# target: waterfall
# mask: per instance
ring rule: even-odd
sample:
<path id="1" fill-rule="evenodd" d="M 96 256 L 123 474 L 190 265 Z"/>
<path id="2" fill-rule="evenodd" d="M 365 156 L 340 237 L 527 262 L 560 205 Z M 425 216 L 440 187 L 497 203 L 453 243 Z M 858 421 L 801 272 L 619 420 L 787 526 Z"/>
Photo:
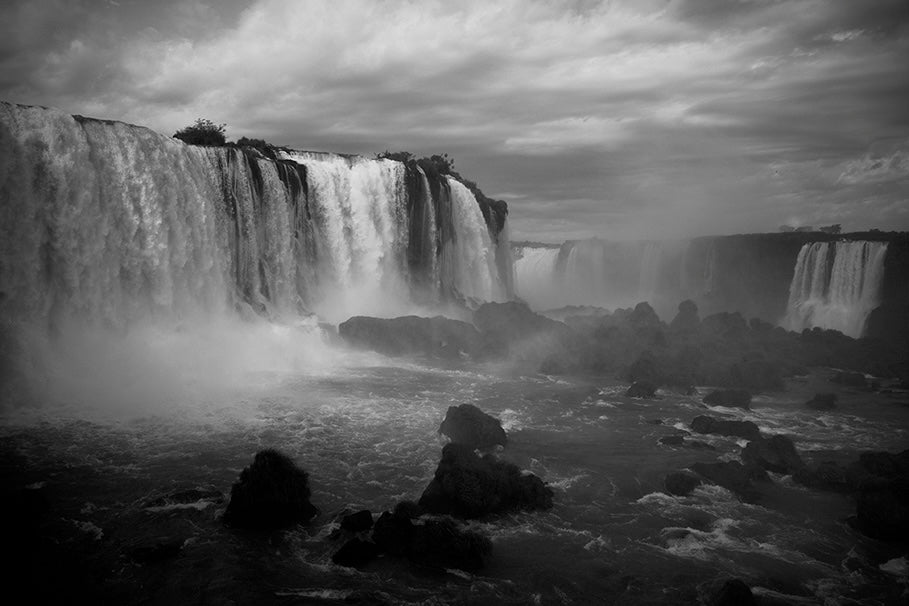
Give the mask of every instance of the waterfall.
<path id="1" fill-rule="evenodd" d="M 880 292 L 887 246 L 887 242 L 855 241 L 844 241 L 832 243 L 820 242 L 805 244 L 799 252 L 791 285 L 786 315 L 783 324 L 791 330 L 800 331 L 806 328 L 818 327 L 837 330 L 856 338 L 862 335 L 868 315 L 879 303 Z"/>
<path id="2" fill-rule="evenodd" d="M 522 246 L 515 249 L 515 260 L 514 265 L 516 294 L 530 305 L 533 309 L 544 310 L 561 305 L 561 290 L 556 282 L 556 264 L 560 248 L 553 247 L 531 246 Z"/>
<path id="3" fill-rule="evenodd" d="M 241 313 L 290 320 L 312 312 L 335 323 L 355 314 L 396 315 L 417 311 L 415 305 L 453 291 L 477 300 L 500 300 L 509 296 L 512 269 L 504 212 L 488 220 L 474 195 L 454 178 L 437 178 L 433 185 L 416 164 L 319 153 L 287 151 L 276 161 L 248 148 L 191 146 L 139 126 L 69 116 L 56 110 L 0 103 L 0 308 L 5 318 L 53 328 L 69 321 L 121 329 L 149 321 L 177 326 L 195 317 Z"/>
<path id="4" fill-rule="evenodd" d="M 662 262 L 663 248 L 660 242 L 647 242 L 642 245 L 644 246 L 641 263 L 638 296 L 639 301 L 647 301 L 655 305 L 655 300 L 658 293 L 660 276 L 662 268 Z"/>

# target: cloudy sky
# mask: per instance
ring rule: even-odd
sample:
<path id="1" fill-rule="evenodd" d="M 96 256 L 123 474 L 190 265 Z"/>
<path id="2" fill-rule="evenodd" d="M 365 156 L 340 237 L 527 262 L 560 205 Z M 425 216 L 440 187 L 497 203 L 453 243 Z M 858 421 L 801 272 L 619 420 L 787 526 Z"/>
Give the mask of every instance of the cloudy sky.
<path id="1" fill-rule="evenodd" d="M 423 155 L 446 152 L 455 158 L 456 168 L 490 195 L 510 202 L 513 238 L 556 242 L 590 236 L 621 238 L 774 231 L 781 225 L 843 224 L 844 229 L 909 229 L 909 0 L 720 0 L 536 1 L 156 0 L 12 0 L 0 7 L 0 100 L 57 107 L 67 112 L 138 123 L 170 135 L 200 116 L 228 125 L 228 138 L 251 136 L 298 148 L 367 154 L 404 149 Z"/>

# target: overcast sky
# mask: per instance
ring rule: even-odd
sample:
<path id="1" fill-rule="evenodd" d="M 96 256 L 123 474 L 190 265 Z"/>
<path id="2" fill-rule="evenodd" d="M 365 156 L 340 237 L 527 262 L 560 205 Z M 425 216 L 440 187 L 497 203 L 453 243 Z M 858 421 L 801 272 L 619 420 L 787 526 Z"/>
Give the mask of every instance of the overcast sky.
<path id="1" fill-rule="evenodd" d="M 497 1 L 192 0 L 6 0 L 0 9 L 0 100 L 57 107 L 67 112 L 143 124 L 168 135 L 202 116 L 227 125 L 229 139 L 250 136 L 297 148 L 367 154 L 404 148 L 420 155 L 447 152 L 455 158 L 456 168 L 491 196 L 509 201 L 513 238 L 554 242 L 582 237 L 631 238 L 774 231 L 782 224 L 842 224 L 845 229 L 909 229 L 909 0 L 762 0 Z"/>

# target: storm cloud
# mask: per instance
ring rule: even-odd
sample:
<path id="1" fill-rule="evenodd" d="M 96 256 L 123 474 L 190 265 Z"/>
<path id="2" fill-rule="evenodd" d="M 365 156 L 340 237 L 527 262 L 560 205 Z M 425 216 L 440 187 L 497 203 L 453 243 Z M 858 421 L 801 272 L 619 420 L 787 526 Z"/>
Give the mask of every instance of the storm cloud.
<path id="1" fill-rule="evenodd" d="M 33 1 L 6 3 L 0 12 L 0 99 L 51 106 L 70 112 L 143 124 L 168 134 L 202 116 L 227 125 L 229 137 L 253 136 L 296 148 L 367 154 L 404 148 L 419 155 L 447 152 L 455 158 L 457 170 L 477 181 L 488 194 L 510 202 L 513 238 L 552 241 L 584 237 L 658 237 L 774 230 L 781 224 L 843 224 L 844 229 L 909 229 L 909 5 L 903 0 L 800 0 L 572 2 L 401 2 L 264 0 L 219 2 Z"/>

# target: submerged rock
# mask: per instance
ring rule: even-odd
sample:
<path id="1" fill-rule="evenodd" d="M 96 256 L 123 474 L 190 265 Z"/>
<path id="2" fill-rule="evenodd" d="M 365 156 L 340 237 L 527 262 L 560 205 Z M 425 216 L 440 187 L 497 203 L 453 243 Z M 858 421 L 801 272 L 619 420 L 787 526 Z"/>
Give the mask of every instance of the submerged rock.
<path id="1" fill-rule="evenodd" d="M 688 496 L 698 486 L 702 484 L 701 479 L 690 473 L 682 471 L 677 471 L 667 475 L 664 481 L 664 487 L 669 494 L 677 496 Z"/>
<path id="2" fill-rule="evenodd" d="M 340 529 L 351 532 L 360 532 L 369 530 L 373 525 L 373 518 L 370 510 L 363 510 L 347 515 L 341 517 Z"/>
<path id="3" fill-rule="evenodd" d="M 707 606 L 756 606 L 757 603 L 751 590 L 744 582 L 739 579 L 729 579 L 712 588 L 704 601 Z"/>
<path id="4" fill-rule="evenodd" d="M 635 381 L 628 389 L 625 393 L 625 397 L 646 398 L 653 398 L 656 392 L 656 388 L 652 383 L 645 381 Z"/>
<path id="5" fill-rule="evenodd" d="M 414 503 L 402 502 L 397 505 L 393 512 L 383 512 L 375 522 L 372 535 L 374 542 L 379 546 L 380 550 L 391 555 L 402 557 L 408 554 L 414 531 L 413 519 L 419 517 L 420 513 L 419 506 Z"/>
<path id="6" fill-rule="evenodd" d="M 185 540 L 181 539 L 171 540 L 167 539 L 149 544 L 136 547 L 132 549 L 128 552 L 129 557 L 135 562 L 141 564 L 153 564 L 178 556 L 184 546 Z"/>
<path id="7" fill-rule="evenodd" d="M 455 568 L 468 571 L 474 571 L 483 567 L 485 558 L 492 553 L 492 543 L 488 538 L 480 533 L 462 528 L 456 521 L 450 518 L 430 518 L 414 524 L 407 557 L 420 564 L 441 568 Z"/>
<path id="8" fill-rule="evenodd" d="M 365 541 L 358 538 L 353 538 L 344 544 L 332 557 L 332 562 L 341 566 L 359 568 L 365 566 L 379 555 L 380 551 L 377 545 L 370 541 Z"/>
<path id="9" fill-rule="evenodd" d="M 837 400 L 837 395 L 834 393 L 817 393 L 813 398 L 805 403 L 806 407 L 817 410 L 830 410 L 834 408 Z"/>
<path id="10" fill-rule="evenodd" d="M 224 523 L 232 526 L 261 529 L 274 529 L 308 521 L 319 512 L 310 502 L 310 490 L 308 484 L 308 474 L 297 466 L 289 457 L 273 449 L 265 449 L 257 453 L 252 464 L 241 472 L 239 479 L 232 487 L 230 500 L 223 518 Z"/>
<path id="11" fill-rule="evenodd" d="M 420 507 L 431 513 L 450 514 L 464 518 L 478 518 L 488 514 L 519 510 L 547 509 L 552 507 L 553 491 L 534 474 L 525 474 L 514 464 L 496 460 L 491 454 L 479 458 L 472 448 L 452 442 L 444 447 L 441 459 L 433 479 L 424 491 L 419 502 Z"/>
<path id="12" fill-rule="evenodd" d="M 722 435 L 735 437 L 739 437 L 750 440 L 755 440 L 760 438 L 760 429 L 756 424 L 750 421 L 733 421 L 720 419 L 704 415 L 700 415 L 691 421 L 691 430 L 697 433 Z"/>
<path id="13" fill-rule="evenodd" d="M 480 335 L 474 326 L 468 323 L 439 316 L 429 318 L 414 316 L 407 316 L 388 319 L 363 316 L 355 316 L 340 324 L 338 328 L 340 336 L 347 342 L 353 345 L 374 350 L 387 355 L 395 356 L 419 354 L 442 358 L 458 359 L 462 354 L 471 355 L 475 353 L 480 342 Z"/>
<path id="14" fill-rule="evenodd" d="M 750 392 L 743 390 L 715 390 L 704 397 L 702 401 L 706 404 L 713 406 L 719 406 L 749 409 L 752 397 Z"/>
<path id="15" fill-rule="evenodd" d="M 756 465 L 766 470 L 778 473 L 789 474 L 806 467 L 790 438 L 782 435 L 774 435 L 768 438 L 758 438 L 748 443 L 742 453 L 742 460 L 747 465 Z"/>
<path id="16" fill-rule="evenodd" d="M 457 443 L 476 448 L 483 449 L 506 444 L 507 440 L 506 434 L 499 420 L 484 412 L 475 406 L 468 404 L 449 407 L 445 417 L 439 429 L 439 433 L 448 436 L 453 443 Z"/>
<path id="17" fill-rule="evenodd" d="M 746 501 L 754 501 L 760 496 L 753 485 L 753 481 L 770 481 L 765 471 L 758 468 L 745 466 L 737 461 L 706 463 L 699 462 L 692 465 L 691 470 L 713 483 L 729 490 Z"/>

